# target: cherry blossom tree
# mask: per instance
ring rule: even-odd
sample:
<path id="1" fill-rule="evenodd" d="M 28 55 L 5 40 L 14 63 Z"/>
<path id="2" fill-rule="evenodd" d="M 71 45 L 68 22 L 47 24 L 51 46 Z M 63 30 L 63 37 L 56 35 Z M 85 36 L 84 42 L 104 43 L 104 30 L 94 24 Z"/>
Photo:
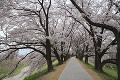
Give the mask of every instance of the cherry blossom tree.
<path id="1" fill-rule="evenodd" d="M 119 52 L 120 48 L 119 44 L 120 44 L 119 42 L 120 38 L 119 34 L 119 30 L 117 26 L 118 25 L 113 24 L 115 23 L 110 24 L 104 23 L 100 23 L 99 21 L 97 22 L 93 21 L 93 19 L 89 17 L 85 11 L 83 11 L 83 9 L 79 6 L 78 5 L 76 2 L 77 1 L 71 0 L 70 0 L 72 3 L 82 15 L 82 16 L 90 25 L 98 27 L 112 31 L 114 33 L 116 41 L 117 41 L 117 50 L 116 59 L 116 63 L 118 71 L 118 79 L 120 79 L 120 58 L 119 57 L 120 53 Z M 105 21 L 108 22 L 112 22 L 110 20 L 114 20 L 111 18 L 109 21 Z M 117 27 L 112 26 L 114 25 Z M 98 18 L 97 17 L 97 19 L 98 19 Z M 117 23 L 118 22 L 116 22 L 116 23 Z M 115 22 L 115 21 L 114 21 L 114 22 Z"/>

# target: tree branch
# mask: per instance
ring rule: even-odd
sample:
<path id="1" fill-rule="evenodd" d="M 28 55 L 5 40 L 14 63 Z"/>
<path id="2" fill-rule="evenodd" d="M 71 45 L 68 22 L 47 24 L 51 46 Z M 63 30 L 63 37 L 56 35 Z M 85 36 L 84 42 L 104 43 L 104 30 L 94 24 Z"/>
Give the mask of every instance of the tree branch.
<path id="1" fill-rule="evenodd" d="M 115 27 L 105 24 L 96 23 L 91 20 L 82 9 L 78 6 L 74 0 L 70 0 L 72 3 L 78 10 L 82 15 L 85 20 L 90 24 L 94 26 L 107 29 L 115 33 L 117 32 L 118 34 L 118 31 Z"/>
<path id="2" fill-rule="evenodd" d="M 12 74 L 17 68 L 21 61 L 25 59 L 28 55 L 34 52 L 33 50 L 32 52 L 31 52 L 26 55 L 19 61 L 17 63 L 15 67 L 11 72 L 6 75 L 2 76 L 0 79 L 1 80 L 7 76 Z"/>
<path id="3" fill-rule="evenodd" d="M 101 64 L 102 64 L 102 68 L 105 64 L 109 63 L 116 64 L 116 59 L 106 59 L 108 60 L 103 60 Z"/>

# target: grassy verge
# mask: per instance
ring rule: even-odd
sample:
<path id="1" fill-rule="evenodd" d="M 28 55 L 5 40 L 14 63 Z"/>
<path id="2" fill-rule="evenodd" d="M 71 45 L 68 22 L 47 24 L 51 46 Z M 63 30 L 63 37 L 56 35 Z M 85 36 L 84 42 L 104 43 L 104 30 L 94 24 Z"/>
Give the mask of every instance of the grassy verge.
<path id="1" fill-rule="evenodd" d="M 112 80 L 117 80 L 117 71 L 116 71 L 113 69 L 108 68 L 104 67 L 103 69 L 106 74 L 112 78 Z"/>
<path id="2" fill-rule="evenodd" d="M 13 76 L 18 75 L 21 71 L 23 68 L 28 67 L 26 66 L 19 66 L 12 75 Z"/>
<path id="3" fill-rule="evenodd" d="M 46 63 L 41 69 L 40 71 L 33 74 L 23 79 L 26 80 L 34 80 L 43 75 L 48 73 L 47 67 Z M 52 63 L 53 67 L 56 67 L 58 65 L 58 61 L 57 60 Z"/>
<path id="4" fill-rule="evenodd" d="M 6 74 L 6 75 L 13 70 L 15 64 L 13 62 L 3 61 L 6 62 L 1 64 L 0 73 L 0 77 Z M 20 64 L 17 68 L 12 74 L 7 76 L 6 78 L 14 76 L 20 73 L 22 69 L 26 67 L 26 66 L 23 65 L 23 63 L 20 63 Z M 12 65 L 12 66 L 11 67 L 11 65 Z"/>
<path id="5" fill-rule="evenodd" d="M 117 71 L 108 67 L 103 67 L 103 69 L 104 73 L 98 72 L 100 71 L 95 70 L 94 69 L 94 64 L 90 63 L 89 64 L 85 64 L 84 60 L 83 62 L 88 68 L 93 69 L 93 72 L 94 70 L 97 74 L 98 73 L 99 76 L 104 80 L 117 80 Z"/>

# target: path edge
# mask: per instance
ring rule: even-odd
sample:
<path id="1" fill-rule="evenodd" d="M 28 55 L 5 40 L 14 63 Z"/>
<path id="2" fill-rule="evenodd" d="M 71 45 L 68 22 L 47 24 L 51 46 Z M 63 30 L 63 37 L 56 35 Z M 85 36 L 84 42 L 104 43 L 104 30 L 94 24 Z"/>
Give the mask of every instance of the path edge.
<path id="1" fill-rule="evenodd" d="M 88 72 L 89 75 L 95 80 L 103 80 L 96 72 L 86 66 L 84 65 L 86 64 L 82 64 L 84 63 L 79 60 L 80 59 L 75 58 L 85 70 L 87 72 Z"/>
<path id="2" fill-rule="evenodd" d="M 69 58 L 66 62 L 61 65 L 59 65 L 55 71 L 56 72 L 54 72 L 49 76 L 47 80 L 58 80 L 59 77 L 65 68 L 66 66 L 69 62 L 71 58 Z"/>

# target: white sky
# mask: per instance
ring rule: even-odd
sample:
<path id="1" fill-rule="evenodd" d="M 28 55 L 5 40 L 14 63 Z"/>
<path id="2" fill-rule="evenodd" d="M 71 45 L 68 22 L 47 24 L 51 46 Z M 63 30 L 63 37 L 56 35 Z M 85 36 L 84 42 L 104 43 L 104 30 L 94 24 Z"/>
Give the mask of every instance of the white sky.
<path id="1" fill-rule="evenodd" d="M 0 31 L 0 36 L 1 36 L 5 37 L 4 33 L 2 32 L 4 31 Z"/>
<path id="2" fill-rule="evenodd" d="M 17 52 L 19 53 L 17 54 L 24 55 L 32 51 L 31 49 L 21 49 Z"/>

